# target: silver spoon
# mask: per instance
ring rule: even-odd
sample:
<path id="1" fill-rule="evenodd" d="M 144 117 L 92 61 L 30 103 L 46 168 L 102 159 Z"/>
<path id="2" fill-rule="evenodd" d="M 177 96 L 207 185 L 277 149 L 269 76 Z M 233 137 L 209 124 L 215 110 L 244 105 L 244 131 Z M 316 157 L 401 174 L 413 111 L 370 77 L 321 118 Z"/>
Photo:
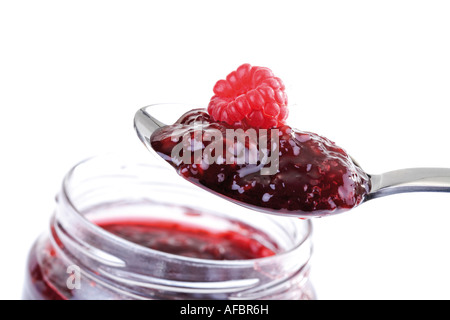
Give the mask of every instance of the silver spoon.
<path id="1" fill-rule="evenodd" d="M 450 192 L 450 168 L 408 168 L 388 172 L 380 174 L 369 174 L 371 185 L 371 190 L 365 198 L 364 202 L 376 198 L 400 193 L 417 192 Z M 134 126 L 139 138 L 145 145 L 149 151 L 154 152 L 150 142 L 150 137 L 155 130 L 177 121 L 180 116 L 189 110 L 199 108 L 196 106 L 192 106 L 181 104 L 153 104 L 138 110 L 134 119 Z M 304 217 L 323 216 L 323 213 L 316 214 L 313 212 L 307 214 L 283 213 L 278 212 L 269 208 L 265 208 L 252 205 L 235 200 L 210 190 L 205 187 L 205 189 L 221 197 L 245 207 L 261 212 L 286 216 Z"/>

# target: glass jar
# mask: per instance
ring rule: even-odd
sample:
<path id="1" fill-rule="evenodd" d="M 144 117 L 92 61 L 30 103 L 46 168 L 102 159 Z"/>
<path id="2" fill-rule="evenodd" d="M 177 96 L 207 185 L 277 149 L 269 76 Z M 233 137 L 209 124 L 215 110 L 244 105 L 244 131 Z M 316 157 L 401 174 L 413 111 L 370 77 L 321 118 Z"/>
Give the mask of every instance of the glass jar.
<path id="1" fill-rule="evenodd" d="M 89 159 L 78 164 L 66 175 L 62 187 L 56 198 L 56 210 L 51 219 L 49 230 L 36 241 L 29 254 L 27 271 L 23 299 L 212 299 L 315 299 L 315 294 L 309 279 L 309 263 L 312 249 L 311 240 L 312 225 L 311 221 L 260 214 L 232 204 L 192 185 L 178 176 L 175 171 L 150 154 L 148 158 L 139 161 L 121 156 L 106 155 Z M 271 256 L 252 259 L 228 260 L 215 260 L 177 255 L 149 248 L 124 239 L 99 227 L 99 222 L 114 219 L 137 220 L 162 219 L 207 229 L 213 233 L 231 231 L 270 247 L 276 253 Z"/>

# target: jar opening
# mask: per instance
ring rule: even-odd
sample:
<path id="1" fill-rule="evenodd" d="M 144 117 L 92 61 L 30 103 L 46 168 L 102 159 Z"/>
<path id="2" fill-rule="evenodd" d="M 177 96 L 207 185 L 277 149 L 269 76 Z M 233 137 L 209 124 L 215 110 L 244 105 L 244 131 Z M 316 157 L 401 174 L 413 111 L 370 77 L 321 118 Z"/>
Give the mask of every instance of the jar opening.
<path id="1" fill-rule="evenodd" d="M 171 169 L 164 166 L 155 165 L 154 161 L 135 163 L 121 157 L 106 155 L 107 156 L 90 158 L 79 163 L 65 177 L 61 193 L 65 203 L 65 209 L 70 209 L 72 217 L 78 220 L 76 224 L 78 229 L 90 230 L 92 234 L 97 234 L 107 241 L 129 247 L 142 253 L 168 255 L 173 259 L 188 260 L 209 260 L 208 263 L 229 264 L 243 264 L 252 262 L 239 259 L 212 261 L 208 259 L 181 256 L 152 249 L 132 242 L 106 230 L 98 225 L 114 221 L 141 222 L 147 220 L 162 220 L 183 223 L 217 232 L 233 230 L 237 232 L 252 233 L 262 244 L 274 251 L 275 255 L 247 260 L 264 259 L 273 259 L 282 255 L 289 254 L 311 237 L 312 225 L 311 220 L 300 220 L 295 218 L 270 216 L 236 206 L 214 196 L 203 190 L 193 186 L 176 175 Z M 256 228 L 252 223 L 255 219 L 265 226 L 267 230 L 261 230 L 259 224 Z M 220 207 L 225 208 L 217 212 L 214 208 Z M 201 204 L 197 199 L 204 199 Z"/>

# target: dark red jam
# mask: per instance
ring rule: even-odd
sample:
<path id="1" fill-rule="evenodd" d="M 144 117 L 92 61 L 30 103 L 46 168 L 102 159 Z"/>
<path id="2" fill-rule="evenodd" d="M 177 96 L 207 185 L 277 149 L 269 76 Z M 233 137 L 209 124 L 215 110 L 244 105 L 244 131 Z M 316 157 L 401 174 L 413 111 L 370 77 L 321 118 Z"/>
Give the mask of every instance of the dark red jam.
<path id="1" fill-rule="evenodd" d="M 196 258 L 218 260 L 236 260 L 260 258 L 270 256 L 275 254 L 272 250 L 266 247 L 258 241 L 241 234 L 234 231 L 225 231 L 217 232 L 192 226 L 169 221 L 147 221 L 143 222 L 123 221 L 117 222 L 103 223 L 99 225 L 106 230 L 124 239 L 149 248 L 173 254 Z"/>
<path id="2" fill-rule="evenodd" d="M 122 238 L 142 246 L 172 254 L 202 259 L 223 260 L 236 260 L 261 258 L 274 255 L 277 248 L 275 244 L 269 241 L 266 245 L 259 241 L 265 237 L 256 230 L 244 226 L 238 231 L 213 231 L 191 225 L 161 220 L 148 220 L 138 221 L 117 220 L 97 224 L 102 228 Z M 67 276 L 67 263 L 61 260 L 50 242 L 43 246 L 44 252 L 38 252 L 41 259 L 37 259 L 37 245 L 32 249 L 28 263 L 29 272 L 25 285 L 25 292 L 24 299 L 54 300 L 87 299 L 84 295 L 88 291 L 88 298 L 97 299 L 102 297 L 102 288 L 93 281 L 83 284 L 83 292 L 81 297 L 76 296 L 78 290 L 71 290 L 66 287 Z"/>
<path id="3" fill-rule="evenodd" d="M 36 247 L 33 248 L 29 256 L 28 264 L 29 272 L 27 272 L 27 276 L 25 284 L 25 288 L 24 299 L 37 300 L 68 300 L 72 295 L 69 289 L 62 293 L 62 290 L 58 290 L 54 284 L 48 280 L 48 273 L 56 267 L 60 270 L 63 275 L 67 275 L 64 270 L 51 247 L 48 247 L 44 255 L 46 255 L 49 259 L 44 260 L 42 264 L 38 262 L 36 251 Z M 66 281 L 62 276 L 60 281 Z"/>
<path id="4" fill-rule="evenodd" d="M 163 127 L 154 132 L 151 138 L 151 145 L 160 156 L 174 166 L 179 174 L 193 183 L 242 203 L 273 210 L 277 212 L 303 216 L 319 216 L 351 209 L 361 203 L 370 190 L 370 181 L 368 176 L 352 159 L 344 150 L 328 139 L 314 133 L 295 130 L 287 125 L 277 128 L 278 148 L 273 148 L 274 140 L 270 130 L 266 133 L 257 132 L 257 140 L 246 139 L 245 145 L 232 144 L 235 153 L 235 162 L 221 161 L 220 157 L 212 161 L 204 161 L 205 154 L 212 160 L 217 149 L 216 132 L 221 132 L 223 150 L 230 150 L 229 131 L 241 129 L 247 133 L 250 128 L 234 127 L 222 122 L 214 122 L 204 109 L 195 109 L 182 116 L 175 124 Z M 262 141 L 267 146 L 266 155 L 273 163 L 258 161 L 250 163 L 253 147 Z M 270 174 L 261 174 L 261 169 L 270 167 L 277 164 L 277 169 Z M 239 153 L 244 152 L 247 161 L 238 161 Z M 202 161 L 198 159 L 199 155 L 203 157 Z M 189 158 L 185 152 L 190 152 Z M 191 158 L 188 163 L 184 160 Z M 210 147 L 215 142 L 214 148 Z M 182 144 L 183 148 L 178 147 Z"/>

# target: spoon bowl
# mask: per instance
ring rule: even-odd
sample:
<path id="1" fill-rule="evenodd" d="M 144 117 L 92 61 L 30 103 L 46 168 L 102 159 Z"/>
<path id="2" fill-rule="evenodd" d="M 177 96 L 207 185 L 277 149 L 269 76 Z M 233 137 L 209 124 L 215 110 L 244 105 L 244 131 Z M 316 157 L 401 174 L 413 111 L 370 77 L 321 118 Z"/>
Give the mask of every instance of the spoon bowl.
<path id="1" fill-rule="evenodd" d="M 410 168 L 397 170 L 379 174 L 367 174 L 370 180 L 370 189 L 363 202 L 380 197 L 401 193 L 414 192 L 450 192 L 450 168 Z M 180 116 L 190 110 L 199 108 L 198 106 L 179 104 L 153 104 L 137 110 L 134 120 L 134 126 L 138 136 L 150 152 L 157 154 L 152 147 L 150 137 L 158 129 L 164 127 L 168 124 L 172 124 L 178 120 Z M 307 218 L 324 216 L 350 210 L 351 209 L 340 209 L 330 212 L 324 211 L 302 212 L 271 209 L 250 204 L 234 199 L 214 191 L 199 184 L 198 186 L 220 197 L 250 209 L 265 213 L 277 215 Z M 360 167 L 358 163 L 352 158 L 353 162 Z"/>
<path id="2" fill-rule="evenodd" d="M 181 104 L 166 103 L 164 104 L 153 104 L 142 108 L 137 111 L 134 118 L 134 127 L 139 138 L 149 150 L 149 151 L 154 152 L 154 151 L 150 143 L 150 138 L 153 132 L 160 128 L 173 123 L 178 120 L 179 116 L 183 114 L 191 108 L 196 108 L 198 107 Z M 170 109 L 170 112 L 166 111 Z"/>

